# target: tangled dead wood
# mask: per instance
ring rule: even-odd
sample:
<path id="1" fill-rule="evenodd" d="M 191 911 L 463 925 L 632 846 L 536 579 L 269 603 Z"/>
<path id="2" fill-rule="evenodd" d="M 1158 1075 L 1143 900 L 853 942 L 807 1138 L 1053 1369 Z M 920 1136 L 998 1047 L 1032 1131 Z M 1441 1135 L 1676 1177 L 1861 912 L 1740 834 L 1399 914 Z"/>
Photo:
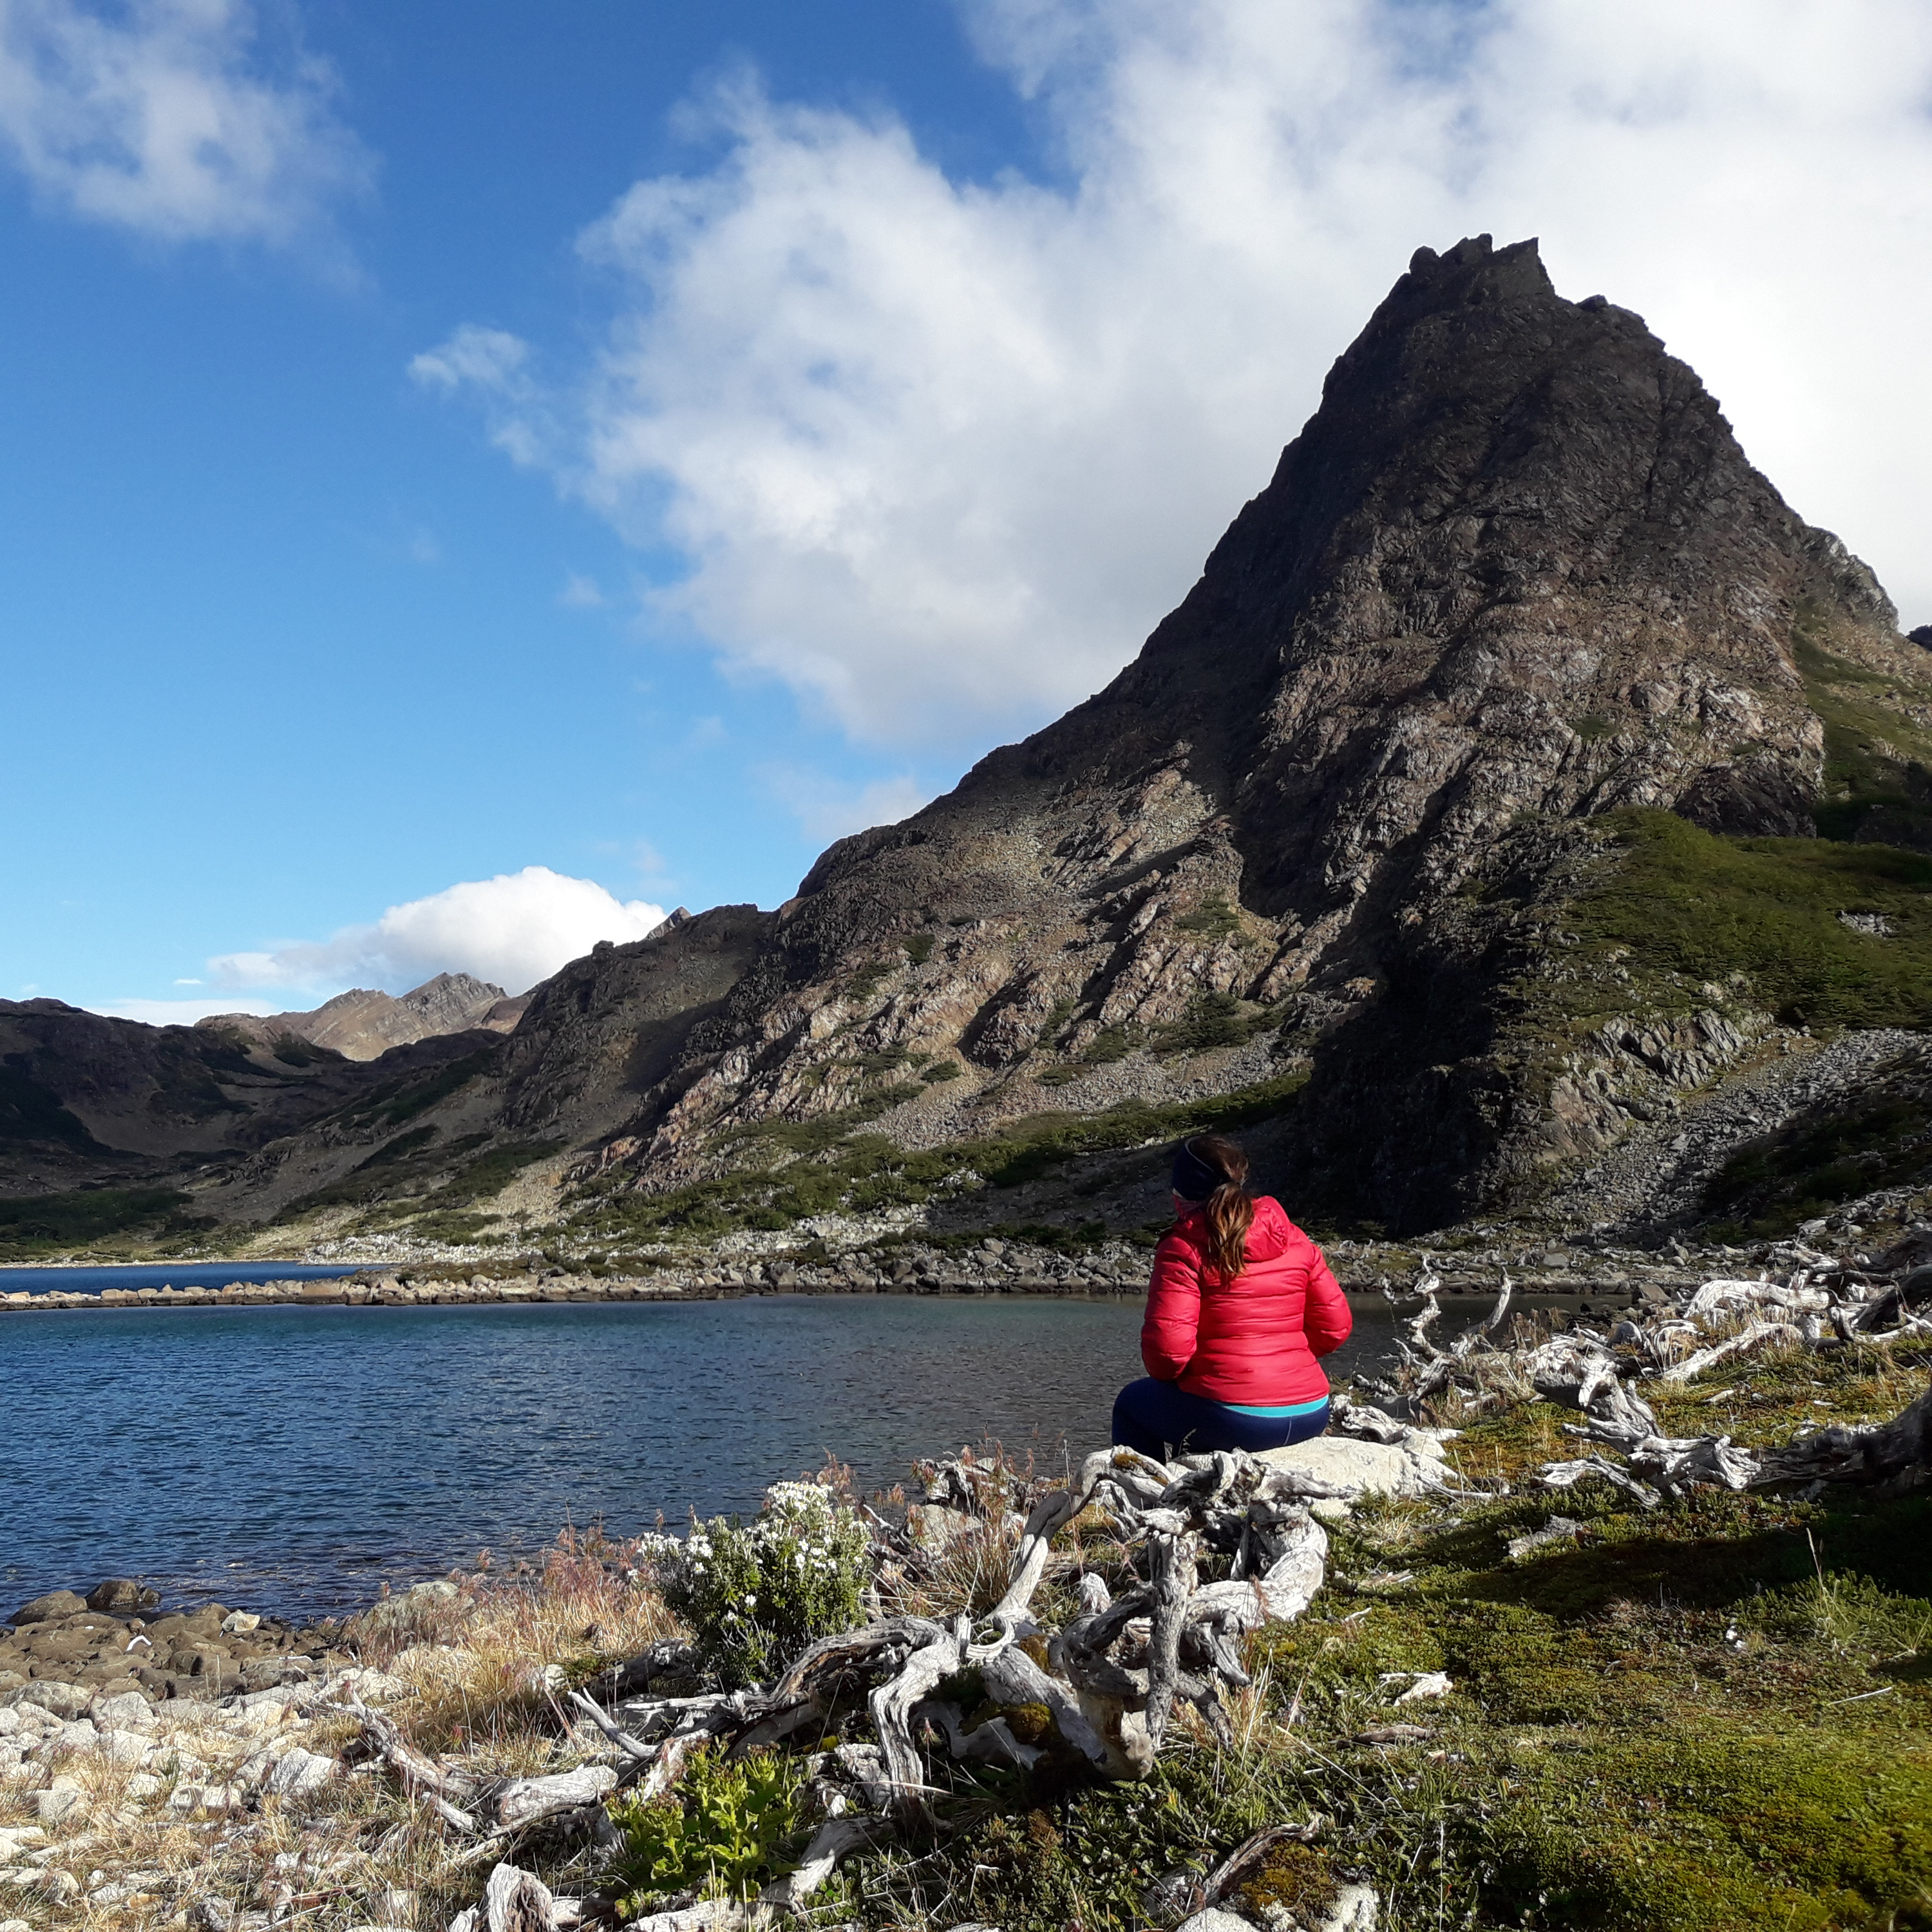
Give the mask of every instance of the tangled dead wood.
<path id="1" fill-rule="evenodd" d="M 636 1922 L 649 1932 L 748 1923 L 760 1912 L 796 1907 L 853 1849 L 933 1824 L 928 1754 L 1028 1769 L 1048 1746 L 1021 1739 L 1004 1717 L 970 1715 L 944 1693 L 948 1681 L 975 1671 L 988 1700 L 1006 1711 L 1042 1710 L 1056 1743 L 1108 1779 L 1145 1777 L 1183 1706 L 1222 1733 L 1221 1688 L 1247 1684 L 1238 1643 L 1243 1632 L 1298 1615 L 1322 1585 L 1328 1535 L 1306 1508 L 1305 1478 L 1238 1451 L 1183 1458 L 1170 1466 L 1118 1448 L 1090 1456 L 1071 1485 L 1043 1490 L 1024 1518 L 1006 1590 L 985 1618 L 890 1616 L 814 1642 L 770 1685 L 694 1696 L 650 1696 L 649 1683 L 664 1667 L 621 1668 L 596 1682 L 644 1691 L 603 1703 L 581 1688 L 569 1694 L 570 1706 L 614 1748 L 620 1765 L 490 1785 L 425 1756 L 380 1714 L 351 1703 L 368 1744 L 448 1829 L 493 1852 L 526 1825 L 602 1836 L 611 1832 L 605 1801 L 619 1789 L 649 1799 L 671 1790 L 695 1749 L 708 1744 L 730 1759 L 800 1735 L 825 1736 L 860 1694 L 876 1744 L 842 1743 L 808 1760 L 821 1821 L 793 1870 L 765 1889 L 756 1906 L 679 1908 Z M 1034 1609 L 1054 1536 L 1088 1510 L 1100 1512 L 1113 1548 L 1130 1553 L 1136 1581 L 1117 1598 L 1095 1571 L 1078 1577 L 1078 1610 L 1058 1630 L 1040 1621 Z M 502 1863 L 464 1932 L 549 1932 L 542 1886 Z M 931 1466 L 927 1490 L 958 1502 L 972 1495 L 977 1471 L 964 1460 Z M 876 1524 L 881 1557 L 912 1554 L 906 1530 Z M 1406 1426 L 1371 1410 L 1357 1417 L 1400 1440 Z M 1226 1576 L 1203 1583 L 1201 1568 L 1209 1552 L 1226 1558 Z"/>
<path id="2" fill-rule="evenodd" d="M 1608 1480 L 1648 1506 L 1702 1486 L 1740 1490 L 1792 1483 L 1856 1482 L 1906 1487 L 1932 1478 L 1932 1397 L 1922 1398 L 1890 1423 L 1868 1430 L 1828 1427 L 1760 1456 L 1720 1435 L 1669 1437 L 1635 1386 L 1648 1378 L 1667 1386 L 1687 1383 L 1720 1362 L 1733 1362 L 1780 1345 L 1810 1349 L 1883 1348 L 1931 1336 L 1932 1226 L 1916 1227 L 1888 1252 L 1858 1264 L 1835 1259 L 1797 1241 L 1780 1244 L 1770 1255 L 1783 1278 L 1709 1280 L 1677 1305 L 1618 1321 L 1606 1332 L 1582 1324 L 1546 1340 L 1499 1333 L 1512 1291 L 1506 1274 L 1494 1310 L 1444 1348 L 1428 1332 L 1441 1316 L 1439 1280 L 1425 1265 L 1412 1291 L 1417 1311 L 1399 1324 L 1394 1374 L 1370 1385 L 1398 1415 L 1421 1417 L 1430 1400 L 1454 1390 L 1476 1408 L 1531 1394 L 1578 1411 L 1583 1420 L 1565 1426 L 1587 1453 L 1544 1464 L 1537 1478 L 1546 1487 L 1567 1488 L 1589 1478 Z"/>
<path id="3" fill-rule="evenodd" d="M 670 1794 L 700 1748 L 732 1760 L 782 1742 L 820 1739 L 807 1764 L 819 1822 L 794 1868 L 750 1902 L 682 1903 L 633 1923 L 646 1932 L 746 1926 L 801 1906 L 850 1851 L 933 1828 L 937 1760 L 1030 1769 L 1050 1748 L 1069 1752 L 1110 1780 L 1146 1777 L 1184 1708 L 1222 1734 L 1222 1691 L 1249 1683 L 1239 1651 L 1244 1633 L 1300 1614 L 1323 1584 L 1328 1539 L 1307 1504 L 1335 1492 L 1315 1473 L 1234 1452 L 1184 1457 L 1168 1466 L 1117 1448 L 1088 1456 L 1071 1484 L 1037 1486 L 962 1458 L 923 1466 L 926 1499 L 898 1526 L 866 1513 L 876 1558 L 916 1566 L 932 1556 L 916 1526 L 945 1538 L 976 1525 L 1011 1555 L 1001 1594 L 983 1617 L 882 1615 L 814 1642 L 770 1683 L 693 1696 L 652 1695 L 655 1682 L 694 1662 L 689 1646 L 661 1645 L 568 1694 L 572 1711 L 607 1739 L 618 1762 L 545 1778 L 485 1782 L 416 1752 L 385 1718 L 352 1703 L 369 1745 L 391 1765 L 406 1790 L 485 1858 L 529 1827 L 610 1840 L 607 1800 L 618 1790 L 648 1801 Z M 1454 1390 L 1475 1406 L 1540 1397 L 1573 1410 L 1581 1455 L 1544 1464 L 1536 1479 L 1552 1489 L 1600 1477 L 1650 1507 L 1698 1486 L 1849 1481 L 1904 1486 L 1932 1475 L 1932 1394 L 1878 1429 L 1824 1429 L 1766 1454 L 1743 1450 L 1724 1436 L 1667 1437 L 1638 1388 L 1647 1380 L 1667 1387 L 1770 1348 L 1877 1348 L 1932 1333 L 1932 1227 L 1868 1265 L 1854 1267 L 1788 1244 L 1783 1279 L 1709 1280 L 1676 1305 L 1598 1329 L 1504 1333 L 1512 1291 L 1508 1277 L 1489 1316 L 1445 1344 L 1434 1341 L 1440 1283 L 1425 1269 L 1388 1380 L 1367 1384 L 1384 1407 L 1336 1400 L 1334 1431 L 1406 1451 L 1426 1488 L 1450 1488 L 1440 1442 L 1455 1432 L 1423 1426 L 1432 1400 Z M 1078 1606 L 1056 1628 L 1036 1609 L 1058 1535 L 1090 1510 L 1131 1573 L 1120 1595 L 1092 1568 L 1071 1577 Z M 500 1862 L 484 1904 L 458 1923 L 464 1932 L 553 1932 L 571 1917 L 531 1876 Z M 1002 1715 L 967 1712 L 948 1687 L 970 1672 Z M 874 1742 L 830 1742 L 860 1699 Z M 1048 1734 L 1022 1737 L 1005 1714 L 1039 1713 Z M 1208 1557 L 1225 1559 L 1225 1575 L 1202 1582 Z"/>

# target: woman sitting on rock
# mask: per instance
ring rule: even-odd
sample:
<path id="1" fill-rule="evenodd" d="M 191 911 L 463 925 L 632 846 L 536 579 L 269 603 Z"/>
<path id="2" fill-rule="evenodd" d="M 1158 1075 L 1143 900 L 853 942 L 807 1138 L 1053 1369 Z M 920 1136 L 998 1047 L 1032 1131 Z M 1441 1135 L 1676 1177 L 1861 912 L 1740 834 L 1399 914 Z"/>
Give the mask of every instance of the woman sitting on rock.
<path id="1" fill-rule="evenodd" d="M 1248 1158 L 1232 1141 L 1210 1134 L 1184 1142 L 1175 1154 L 1172 1183 L 1177 1220 L 1156 1252 L 1140 1346 L 1148 1376 L 1122 1390 L 1113 1408 L 1112 1442 L 1164 1461 L 1168 1453 L 1278 1448 L 1322 1434 L 1329 1418 L 1328 1382 L 1316 1358 L 1333 1352 L 1351 1334 L 1352 1311 L 1320 1250 L 1271 1197 L 1253 1198 L 1246 1189 Z"/>

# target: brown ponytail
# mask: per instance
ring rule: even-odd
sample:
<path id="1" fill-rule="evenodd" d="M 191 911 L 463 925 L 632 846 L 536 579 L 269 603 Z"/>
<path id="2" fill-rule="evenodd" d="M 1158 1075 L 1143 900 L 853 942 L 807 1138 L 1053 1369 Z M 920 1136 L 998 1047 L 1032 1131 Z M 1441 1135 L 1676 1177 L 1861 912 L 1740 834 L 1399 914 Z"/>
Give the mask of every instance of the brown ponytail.
<path id="1" fill-rule="evenodd" d="M 1245 1242 L 1255 1215 L 1254 1202 L 1245 1185 L 1250 1167 L 1246 1155 L 1236 1143 L 1220 1136 L 1202 1135 L 1188 1140 L 1186 1149 L 1225 1178 L 1206 1201 L 1204 1215 L 1208 1235 L 1205 1257 L 1227 1282 L 1239 1275 L 1245 1263 Z"/>

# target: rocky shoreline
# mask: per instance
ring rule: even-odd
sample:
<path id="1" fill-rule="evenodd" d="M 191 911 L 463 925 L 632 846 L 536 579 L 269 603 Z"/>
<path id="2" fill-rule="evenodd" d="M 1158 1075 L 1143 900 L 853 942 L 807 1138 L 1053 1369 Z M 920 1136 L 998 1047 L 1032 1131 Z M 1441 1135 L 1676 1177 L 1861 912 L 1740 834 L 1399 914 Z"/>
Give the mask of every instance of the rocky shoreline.
<path id="1" fill-rule="evenodd" d="M 95 1704 L 136 1694 L 151 1700 L 185 1698 L 207 1701 L 307 1684 L 330 1669 L 347 1666 L 354 1659 L 342 1647 L 342 1625 L 331 1624 L 301 1626 L 210 1601 L 189 1611 L 160 1610 L 158 1594 L 139 1581 L 121 1578 L 104 1580 L 84 1598 L 70 1589 L 52 1592 L 22 1606 L 0 1632 L 0 1708 L 29 1698 L 65 1722 L 80 1722 Z M 0 1757 L 3 1757 L 13 1734 L 0 1719 Z"/>
<path id="2" fill-rule="evenodd" d="M 766 1692 L 719 1675 L 737 1599 L 697 1588 L 720 1545 L 757 1564 L 755 1603 L 861 1507 L 838 1481 L 776 1485 L 760 1517 L 816 1499 L 806 1538 L 716 1522 L 620 1544 L 567 1531 L 538 1567 L 422 1582 L 346 1621 L 298 1626 L 212 1603 L 172 1611 L 131 1579 L 36 1598 L 0 1629 L 0 1932 L 262 1932 L 300 1918 L 322 1932 L 749 1932 L 780 1922 L 1040 1932 L 1071 1922 L 1200 1932 L 1364 1932 L 1375 1923 L 1546 1924 L 1537 1906 L 1560 1891 L 1582 1924 L 1713 1932 L 1744 1923 L 1875 1923 L 1914 1908 L 1932 1874 L 1918 1821 L 1932 1792 L 1924 1509 L 1929 1224 L 1876 1254 L 1833 1255 L 1796 1243 L 1672 1289 L 1613 1253 L 1543 1254 L 1518 1286 L 1567 1277 L 1570 1297 L 1634 1294 L 1642 1312 L 1600 1327 L 1534 1310 L 1430 1338 L 1450 1283 L 1493 1291 L 1493 1265 L 1430 1264 L 1384 1379 L 1357 1379 L 1328 1436 L 1289 1450 L 1166 1467 L 1105 1452 L 1083 1465 L 1078 1493 L 992 1454 L 916 1464 L 920 1501 L 863 1513 L 870 1557 L 836 1617 Z M 963 1652 L 991 1570 L 1018 1610 L 1064 1624 L 1046 1642 L 990 1645 L 976 1667 L 980 1707 L 813 1687 L 807 1666 L 880 1676 Z M 710 1862 L 745 1740 L 760 1750 L 779 1828 L 725 1879 Z M 1847 1882 L 1836 1827 L 1768 1840 L 1764 1789 L 1820 1820 L 1862 1807 L 1877 1846 Z M 1172 1734 L 1124 1720 L 1154 1706 L 1157 1655 L 1131 1625 L 1169 1589 L 1178 1643 Z M 892 1804 L 892 1780 L 913 1780 L 947 1826 L 912 1864 L 897 1854 L 920 1815 Z M 1106 1480 L 1110 1536 L 1060 1536 Z M 1276 1487 L 1213 1518 L 1229 1484 L 1259 1476 Z M 1676 1908 L 1722 1886 L 1740 1909 L 1718 1916 Z M 1659 1781 L 1659 1750 L 1696 1772 Z M 1009 1780 L 990 1804 L 980 1760 Z"/>
<path id="3" fill-rule="evenodd" d="M 988 1238 L 964 1248 L 897 1245 L 881 1252 L 860 1250 L 820 1261 L 732 1257 L 657 1258 L 644 1273 L 536 1264 L 501 1274 L 466 1274 L 447 1266 L 364 1268 L 336 1278 L 229 1283 L 224 1286 L 24 1291 L 0 1295 L 0 1313 L 97 1309 L 292 1306 L 412 1306 L 711 1299 L 764 1294 L 916 1294 L 1139 1295 L 1145 1288 L 1150 1252 L 1124 1243 L 1073 1256 L 1039 1244 Z M 1531 1251 L 1485 1249 L 1425 1257 L 1414 1249 L 1342 1242 L 1328 1250 L 1336 1273 L 1352 1295 L 1376 1296 L 1384 1279 L 1407 1280 L 1425 1258 L 1448 1294 L 1493 1294 L 1505 1273 L 1522 1295 L 1558 1297 L 1606 1310 L 1660 1302 L 1698 1280 L 1710 1265 L 1742 1267 L 1750 1258 L 1738 1250 L 1657 1254 L 1576 1246 Z"/>
<path id="4" fill-rule="evenodd" d="M 377 1705 L 408 1693 L 410 1685 L 360 1660 L 360 1644 L 376 1627 L 412 1610 L 418 1592 L 455 1597 L 454 1585 L 436 1582 L 376 1606 L 356 1625 L 300 1627 L 212 1602 L 190 1610 L 159 1611 L 155 1592 L 131 1579 L 109 1579 L 87 1594 L 58 1590 L 22 1606 L 0 1630 L 0 1895 L 74 1912 L 144 1916 L 165 1897 L 206 1891 L 193 1879 L 206 1834 L 252 1828 L 242 1822 L 269 1802 L 310 1801 L 343 1775 L 335 1750 L 324 1734 L 328 1708 L 351 1696 Z M 179 1871 L 130 1855 L 137 1825 L 190 1862 Z M 212 1907 L 202 1914 L 207 1924 L 268 1924 L 270 1912 L 244 1916 Z M 0 1917 L 8 1928 L 33 1922 Z"/>

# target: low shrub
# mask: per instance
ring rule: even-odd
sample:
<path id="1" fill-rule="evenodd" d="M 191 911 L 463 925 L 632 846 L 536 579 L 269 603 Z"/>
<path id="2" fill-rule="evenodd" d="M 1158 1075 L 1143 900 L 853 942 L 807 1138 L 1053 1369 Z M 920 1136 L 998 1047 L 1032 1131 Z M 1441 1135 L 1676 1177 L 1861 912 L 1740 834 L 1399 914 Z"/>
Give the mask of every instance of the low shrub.
<path id="1" fill-rule="evenodd" d="M 767 1492 L 764 1508 L 748 1522 L 721 1517 L 694 1526 L 682 1544 L 668 1538 L 656 1552 L 664 1599 L 692 1630 L 706 1664 L 728 1688 L 763 1681 L 775 1675 L 816 1638 L 860 1622 L 860 1595 L 866 1577 L 867 1534 L 854 1510 L 833 1489 L 819 1483 L 781 1483 Z"/>
<path id="2" fill-rule="evenodd" d="M 86 1190 L 0 1200 L 0 1254 L 20 1254 L 86 1243 L 176 1217 L 188 1205 L 189 1197 L 177 1190 L 163 1187 Z"/>
<path id="3" fill-rule="evenodd" d="M 612 1888 L 622 1894 L 619 1910 L 626 1919 L 644 1913 L 655 1898 L 670 1892 L 745 1900 L 788 1870 L 806 1828 L 806 1778 L 802 1760 L 761 1750 L 733 1762 L 707 1752 L 692 1759 L 676 1790 L 662 1799 L 614 1804 L 610 1813 L 622 1841 L 609 1868 Z"/>
<path id="4" fill-rule="evenodd" d="M 1176 928 L 1196 934 L 1213 942 L 1228 937 L 1240 930 L 1240 914 L 1223 895 L 1216 893 L 1206 897 L 1196 910 L 1174 920 Z"/>
<path id="5" fill-rule="evenodd" d="M 846 983 L 843 990 L 846 998 L 862 1003 L 869 1000 L 884 982 L 891 976 L 893 969 L 890 963 L 875 960 L 861 967 Z"/>

